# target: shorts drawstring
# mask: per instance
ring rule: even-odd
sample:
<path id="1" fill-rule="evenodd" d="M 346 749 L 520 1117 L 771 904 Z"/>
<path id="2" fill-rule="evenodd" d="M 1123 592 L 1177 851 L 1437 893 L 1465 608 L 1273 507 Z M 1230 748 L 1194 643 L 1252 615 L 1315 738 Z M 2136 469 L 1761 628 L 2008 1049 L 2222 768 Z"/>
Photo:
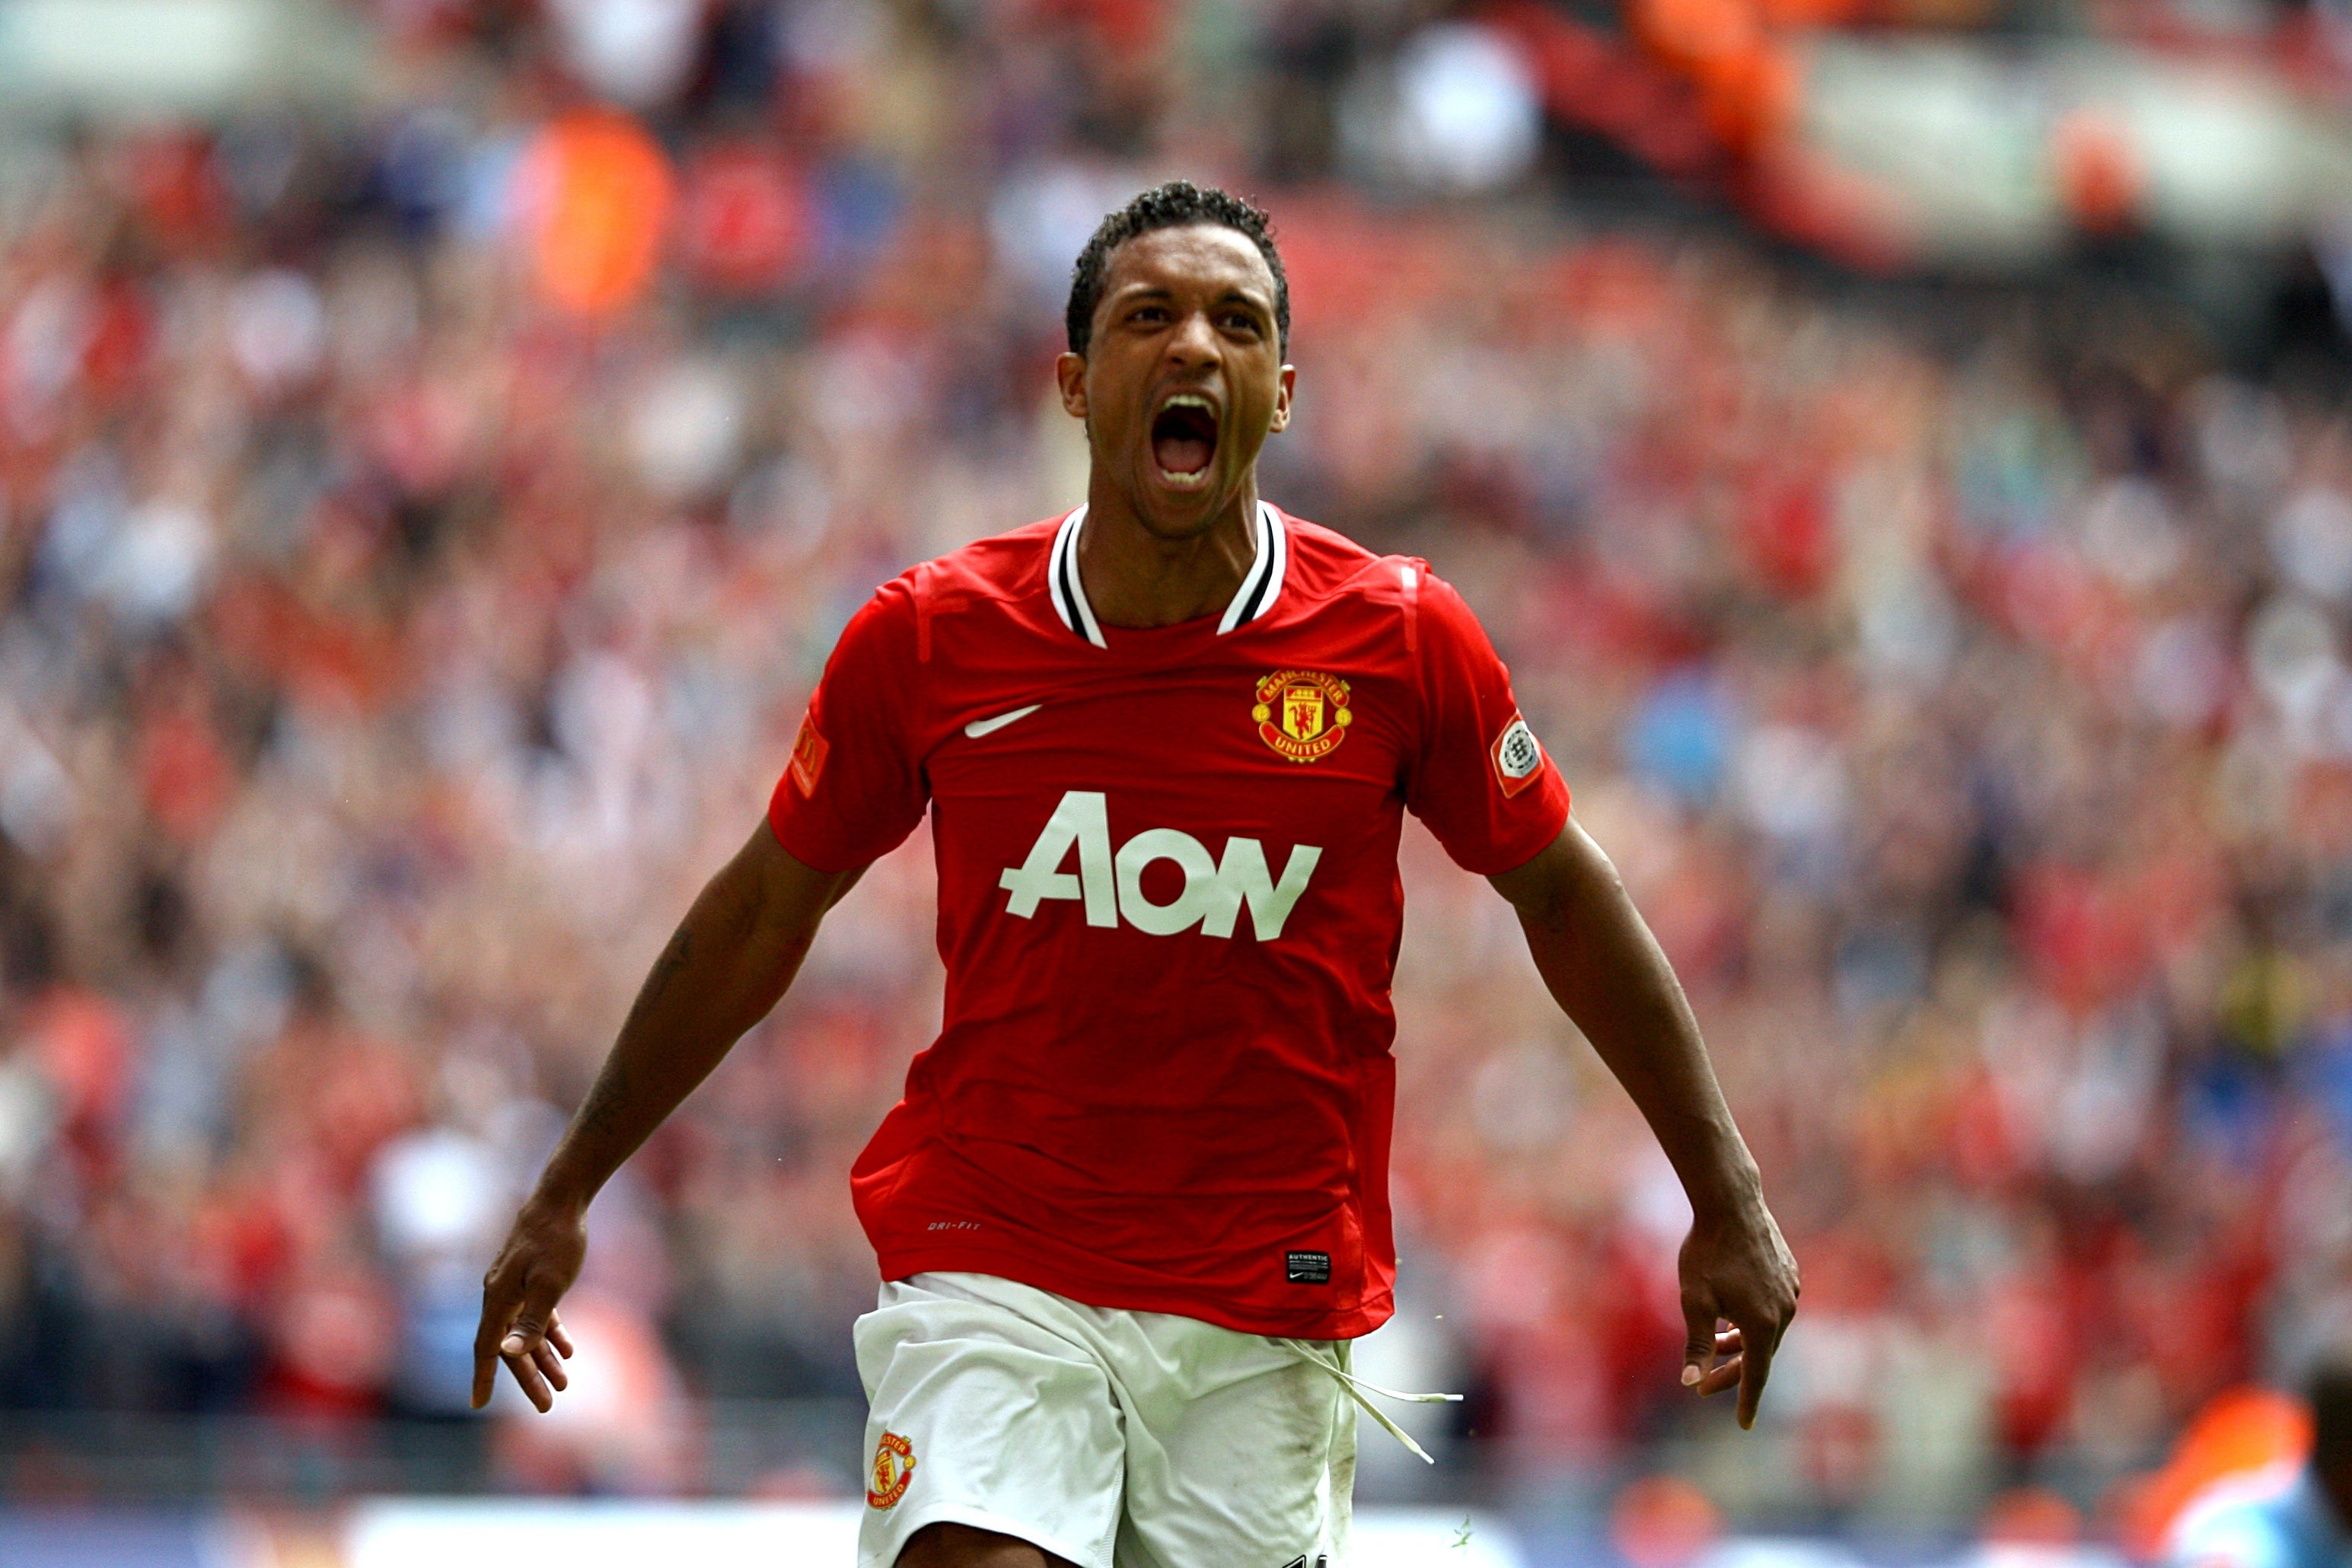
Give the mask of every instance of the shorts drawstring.
<path id="1" fill-rule="evenodd" d="M 1269 1342 L 1335 1379 L 1362 1411 L 1423 1462 L 1433 1465 L 1434 1459 L 1406 1432 L 1369 1400 L 1368 1394 L 1403 1402 L 1427 1404 L 1462 1402 L 1463 1394 L 1449 1393 L 1413 1394 L 1392 1390 L 1363 1380 L 1343 1367 L 1316 1352 L 1307 1342 L 1269 1336 Z"/>

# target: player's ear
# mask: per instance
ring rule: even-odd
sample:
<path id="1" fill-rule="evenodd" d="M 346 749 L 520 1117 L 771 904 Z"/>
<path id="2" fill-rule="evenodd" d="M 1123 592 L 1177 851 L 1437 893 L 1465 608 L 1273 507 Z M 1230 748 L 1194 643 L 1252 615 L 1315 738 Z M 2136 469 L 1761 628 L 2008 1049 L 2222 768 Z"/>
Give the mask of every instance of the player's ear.
<path id="1" fill-rule="evenodd" d="M 1083 420 L 1087 417 L 1088 410 L 1085 386 L 1087 362 L 1083 356 L 1074 353 L 1065 352 L 1056 358 L 1055 374 L 1063 405 L 1070 416 Z"/>
<path id="2" fill-rule="evenodd" d="M 1270 426 L 1270 433 L 1278 433 L 1286 429 L 1290 418 L 1296 379 L 1296 371 L 1293 365 L 1286 363 L 1280 368 L 1276 400 Z"/>

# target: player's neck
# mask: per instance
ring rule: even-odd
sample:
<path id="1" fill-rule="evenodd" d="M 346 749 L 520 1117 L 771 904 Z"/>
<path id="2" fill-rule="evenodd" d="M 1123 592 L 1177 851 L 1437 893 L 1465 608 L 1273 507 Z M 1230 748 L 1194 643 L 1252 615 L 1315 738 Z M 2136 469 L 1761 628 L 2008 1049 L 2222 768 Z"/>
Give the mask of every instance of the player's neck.
<path id="1" fill-rule="evenodd" d="M 1077 563 L 1088 603 L 1102 624 L 1114 628 L 1143 629 L 1174 625 L 1223 612 L 1255 558 L 1257 494 L 1253 475 L 1205 531 L 1187 538 L 1169 539 L 1150 531 L 1112 486 L 1091 484 L 1088 509 L 1077 542 Z"/>

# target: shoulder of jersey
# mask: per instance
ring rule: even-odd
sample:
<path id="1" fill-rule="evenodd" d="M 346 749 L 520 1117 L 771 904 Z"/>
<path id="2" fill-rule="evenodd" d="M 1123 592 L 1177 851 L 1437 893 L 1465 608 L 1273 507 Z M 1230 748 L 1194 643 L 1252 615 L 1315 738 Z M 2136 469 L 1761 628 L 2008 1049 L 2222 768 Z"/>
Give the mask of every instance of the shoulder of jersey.
<path id="1" fill-rule="evenodd" d="M 1283 512 L 1288 527 L 1293 576 L 1286 590 L 1313 600 L 1367 595 L 1383 600 L 1394 599 L 1401 591 L 1411 592 L 1424 584 L 1431 575 L 1426 562 L 1415 558 L 1377 554 L 1348 537 L 1321 525 Z"/>
<path id="2" fill-rule="evenodd" d="M 911 568 L 902 578 L 917 594 L 927 596 L 941 594 L 1004 597 L 1036 591 L 1043 584 L 1048 549 L 1063 518 L 1056 516 L 981 539 Z"/>

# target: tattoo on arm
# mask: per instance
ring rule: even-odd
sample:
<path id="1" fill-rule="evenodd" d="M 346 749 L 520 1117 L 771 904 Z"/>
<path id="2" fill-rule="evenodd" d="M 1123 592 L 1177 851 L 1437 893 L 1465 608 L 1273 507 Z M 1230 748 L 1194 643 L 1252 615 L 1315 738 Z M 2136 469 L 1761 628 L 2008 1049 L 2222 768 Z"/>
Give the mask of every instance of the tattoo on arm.
<path id="1" fill-rule="evenodd" d="M 615 1135 L 633 1089 L 626 1068 L 616 1050 L 604 1065 L 579 1114 L 579 1126 L 604 1139 Z M 691 932 L 681 928 L 651 970 L 631 1010 L 630 1021 L 633 1025 L 656 1005 L 691 957 Z"/>
<path id="2" fill-rule="evenodd" d="M 580 1126 L 602 1138 L 611 1138 L 618 1132 L 623 1112 L 630 1097 L 631 1088 L 625 1066 L 617 1058 L 607 1060 L 579 1115 Z"/>
<path id="3" fill-rule="evenodd" d="M 632 1010 L 633 1018 L 649 1010 L 666 993 L 671 982 L 688 962 L 691 952 L 691 932 L 680 928 L 670 944 L 652 968 Z"/>
<path id="4" fill-rule="evenodd" d="M 763 912 L 763 900 L 754 894 L 748 893 L 738 900 L 731 933 L 732 940 L 740 944 L 748 945 L 757 940 Z"/>

